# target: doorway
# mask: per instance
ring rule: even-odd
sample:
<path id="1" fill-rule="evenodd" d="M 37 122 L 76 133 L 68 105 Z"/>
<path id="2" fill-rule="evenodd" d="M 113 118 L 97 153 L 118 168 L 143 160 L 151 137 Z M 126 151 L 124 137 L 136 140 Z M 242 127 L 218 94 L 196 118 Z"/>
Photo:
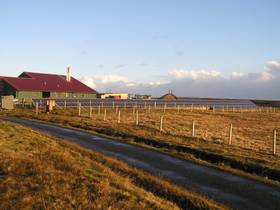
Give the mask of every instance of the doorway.
<path id="1" fill-rule="evenodd" d="M 42 94 L 43 98 L 50 98 L 50 92 L 43 92 Z"/>

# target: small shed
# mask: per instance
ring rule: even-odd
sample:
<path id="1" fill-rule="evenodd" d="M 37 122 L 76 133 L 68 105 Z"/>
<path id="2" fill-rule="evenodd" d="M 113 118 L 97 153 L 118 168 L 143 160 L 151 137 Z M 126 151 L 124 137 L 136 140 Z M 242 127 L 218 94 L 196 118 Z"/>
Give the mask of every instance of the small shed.
<path id="1" fill-rule="evenodd" d="M 8 96 L 2 96 L 1 99 L 1 108 L 4 109 L 9 110 L 13 110 L 14 108 L 14 96 L 12 95 Z"/>

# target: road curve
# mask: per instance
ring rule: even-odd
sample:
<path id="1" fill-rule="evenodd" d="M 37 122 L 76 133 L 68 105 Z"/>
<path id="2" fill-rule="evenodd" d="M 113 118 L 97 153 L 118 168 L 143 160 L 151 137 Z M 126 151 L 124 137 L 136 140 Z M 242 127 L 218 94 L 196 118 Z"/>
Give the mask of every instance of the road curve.
<path id="1" fill-rule="evenodd" d="M 89 148 L 121 160 L 133 166 L 137 167 L 154 174 L 159 175 L 175 183 L 214 199 L 234 209 L 280 209 L 280 188 L 274 187 L 226 172 L 189 161 L 174 157 L 142 147 L 104 138 L 98 137 L 86 132 L 76 130 L 40 122 L 17 118 L 0 116 L 0 119 L 6 120 L 26 126 L 36 130 L 46 132 L 58 137 L 78 144 L 84 147 Z"/>

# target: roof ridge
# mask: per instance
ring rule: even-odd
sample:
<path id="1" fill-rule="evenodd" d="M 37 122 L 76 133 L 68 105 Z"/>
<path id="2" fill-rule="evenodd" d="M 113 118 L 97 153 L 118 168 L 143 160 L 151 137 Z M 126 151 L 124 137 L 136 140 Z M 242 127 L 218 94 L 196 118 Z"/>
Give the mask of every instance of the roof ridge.
<path id="1" fill-rule="evenodd" d="M 28 79 L 26 80 L 33 79 L 37 79 L 35 78 L 31 78 L 33 77 L 28 78 L 24 77 L 16 77 L 4 76 L 0 76 L 0 80 L 2 78 L 6 79 L 4 78 L 13 79 Z"/>
<path id="2" fill-rule="evenodd" d="M 48 73 L 41 73 L 33 72 L 25 71 L 23 72 L 21 73 L 24 74 L 22 73 L 29 74 L 45 75 L 58 76 L 67 76 L 62 74 Z"/>

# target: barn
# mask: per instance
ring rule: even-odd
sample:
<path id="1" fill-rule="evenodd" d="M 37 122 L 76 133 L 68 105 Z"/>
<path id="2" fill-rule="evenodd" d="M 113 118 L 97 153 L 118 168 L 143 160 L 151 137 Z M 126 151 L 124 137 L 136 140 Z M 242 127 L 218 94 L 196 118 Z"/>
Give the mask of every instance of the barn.
<path id="1" fill-rule="evenodd" d="M 67 99 L 92 99 L 96 98 L 97 92 L 71 76 L 70 73 L 70 69 L 67 69 L 67 75 L 47 74 L 31 72 L 24 72 L 17 77 L 10 77 L 0 76 L 0 96 L 13 95 L 17 99 L 24 102 L 29 103 L 34 99 L 52 98 Z"/>

